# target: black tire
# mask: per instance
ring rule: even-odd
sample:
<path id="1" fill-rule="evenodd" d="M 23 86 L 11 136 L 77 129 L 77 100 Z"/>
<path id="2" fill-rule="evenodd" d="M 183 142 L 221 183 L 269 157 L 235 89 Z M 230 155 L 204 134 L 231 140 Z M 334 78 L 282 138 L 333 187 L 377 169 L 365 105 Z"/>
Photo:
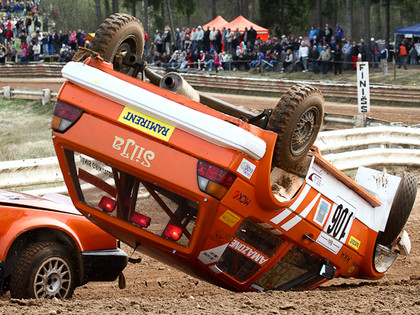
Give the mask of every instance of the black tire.
<path id="1" fill-rule="evenodd" d="M 132 66 L 123 63 L 123 56 L 126 54 L 135 54 L 140 60 L 142 58 L 144 47 L 144 31 L 143 26 L 140 21 L 131 15 L 121 13 L 117 13 L 112 15 L 103 22 L 97 30 L 89 48 L 97 53 L 107 61 L 113 63 L 115 70 L 129 75 L 133 70 Z"/>
<path id="2" fill-rule="evenodd" d="M 413 207 L 416 197 L 418 186 L 417 180 L 414 175 L 403 172 L 402 177 L 391 207 L 387 223 L 384 231 L 379 233 L 377 243 L 388 246 L 392 245 L 392 244 L 399 235 L 407 221 Z"/>
<path id="3" fill-rule="evenodd" d="M 11 276 L 10 291 L 12 298 L 53 298 L 66 299 L 71 297 L 75 287 L 76 277 L 75 270 L 71 254 L 65 247 L 53 242 L 39 242 L 32 244 L 26 249 L 22 253 Z"/>
<path id="4" fill-rule="evenodd" d="M 324 110 L 323 105 L 324 101 L 322 93 L 316 88 L 309 85 L 304 85 L 300 84 L 292 87 L 287 93 L 283 95 L 271 114 L 268 122 L 267 129 L 276 132 L 278 135 L 273 157 L 273 165 L 288 171 L 294 171 L 299 164 L 306 157 L 308 152 L 316 139 L 322 123 Z"/>

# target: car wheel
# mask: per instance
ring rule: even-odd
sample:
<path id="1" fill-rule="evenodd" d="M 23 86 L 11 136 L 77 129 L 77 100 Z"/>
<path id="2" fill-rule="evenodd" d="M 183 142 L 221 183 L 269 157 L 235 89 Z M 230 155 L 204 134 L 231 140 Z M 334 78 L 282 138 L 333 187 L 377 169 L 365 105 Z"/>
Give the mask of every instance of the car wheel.
<path id="1" fill-rule="evenodd" d="M 73 293 L 75 285 L 75 273 L 71 254 L 65 247 L 53 242 L 40 242 L 31 244 L 20 256 L 13 272 L 11 276 L 10 291 L 12 298 L 59 298 L 63 299 L 70 298 Z"/>
<path id="2" fill-rule="evenodd" d="M 304 85 L 300 84 L 292 87 L 287 93 L 283 95 L 271 114 L 268 122 L 267 129 L 276 132 L 278 136 L 275 147 L 273 158 L 273 165 L 288 171 L 293 172 L 299 164 L 306 156 L 316 138 L 321 126 L 323 118 L 323 105 L 324 101 L 322 93 L 316 88 L 309 85 Z"/>
<path id="3" fill-rule="evenodd" d="M 384 231 L 379 233 L 377 243 L 387 246 L 391 246 L 402 230 L 412 210 L 416 197 L 418 185 L 416 177 L 414 175 L 404 172 L 402 177 L 391 207 L 387 223 Z"/>
<path id="4" fill-rule="evenodd" d="M 98 53 L 101 57 L 110 62 L 114 65 L 114 70 L 127 74 L 131 74 L 133 70 L 133 67 L 124 63 L 124 57 L 136 55 L 140 60 L 143 54 L 144 46 L 144 30 L 140 21 L 131 15 L 120 13 L 116 13 L 107 18 L 100 26 L 96 32 L 89 47 L 92 50 Z"/>

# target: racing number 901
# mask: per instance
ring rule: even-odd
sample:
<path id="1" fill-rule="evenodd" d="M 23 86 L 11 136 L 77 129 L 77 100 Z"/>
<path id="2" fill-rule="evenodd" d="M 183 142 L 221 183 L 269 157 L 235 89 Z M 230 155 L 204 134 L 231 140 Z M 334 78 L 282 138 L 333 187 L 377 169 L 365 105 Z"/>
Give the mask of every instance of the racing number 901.
<path id="1" fill-rule="evenodd" d="M 349 215 L 349 211 L 348 208 L 344 208 L 342 204 L 341 204 L 337 206 L 330 224 L 327 229 L 327 233 L 331 235 L 340 241 L 342 238 L 346 236 L 346 230 L 349 223 L 353 215 L 352 211 Z M 337 236 L 340 234 L 338 233 L 341 233 L 338 239 Z"/>

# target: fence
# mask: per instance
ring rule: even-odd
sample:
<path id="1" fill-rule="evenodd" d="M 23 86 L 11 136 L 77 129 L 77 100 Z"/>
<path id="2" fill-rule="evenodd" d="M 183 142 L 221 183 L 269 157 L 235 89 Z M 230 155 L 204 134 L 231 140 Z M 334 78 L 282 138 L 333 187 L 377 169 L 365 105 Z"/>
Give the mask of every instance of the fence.
<path id="1" fill-rule="evenodd" d="M 1 96 L 2 94 L 5 99 L 17 98 L 24 99 L 40 99 L 42 104 L 43 105 L 48 104 L 47 103 L 56 98 L 56 97 L 58 93 L 54 92 L 53 91 L 52 93 L 50 89 L 36 90 L 38 91 L 33 90 L 19 89 L 11 89 L 10 86 L 6 86 L 1 89 L 0 90 L 0 94 Z"/>
<path id="2" fill-rule="evenodd" d="M 420 129 L 403 127 L 396 127 L 380 126 L 382 127 L 359 128 L 343 130 L 320 132 L 316 144 L 323 152 L 323 156 L 339 169 L 345 171 L 350 171 L 362 166 L 389 165 L 420 166 Z M 37 195 L 42 195 L 48 192 L 56 192 L 63 193 L 67 192 L 56 157 L 47 158 L 0 162 L 0 189 L 22 189 Z M 45 186 L 55 186 L 45 188 Z"/>
<path id="3" fill-rule="evenodd" d="M 201 72 L 191 69 L 183 73 L 184 78 L 195 88 L 201 91 L 211 91 L 228 93 L 261 95 L 268 96 L 278 96 L 284 93 L 293 85 L 297 83 L 301 83 L 310 84 L 320 89 L 326 97 L 331 97 L 337 99 L 357 99 L 357 84 L 349 83 L 303 81 L 280 79 L 266 79 L 216 76 L 205 75 Z M 393 86 L 370 84 L 370 96 L 372 100 L 387 102 L 416 104 L 420 104 L 420 88 L 416 87 L 400 86 Z M 13 76 L 22 77 L 61 77 L 62 64 L 39 64 L 31 65 L 12 65 L 0 66 L 0 72 L 2 76 L 7 77 Z"/>

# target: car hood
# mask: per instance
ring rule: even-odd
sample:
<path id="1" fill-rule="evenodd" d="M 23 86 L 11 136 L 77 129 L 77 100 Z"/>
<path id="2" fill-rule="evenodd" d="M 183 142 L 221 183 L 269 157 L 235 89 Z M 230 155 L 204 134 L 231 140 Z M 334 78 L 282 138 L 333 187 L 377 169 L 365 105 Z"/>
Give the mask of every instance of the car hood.
<path id="1" fill-rule="evenodd" d="M 19 192 L 4 190 L 0 190 L 0 203 L 5 204 L 28 207 L 33 208 L 37 208 L 68 213 L 70 214 L 81 215 L 81 214 L 74 206 L 71 201 L 70 197 L 59 194 L 48 194 L 41 197 Z"/>

